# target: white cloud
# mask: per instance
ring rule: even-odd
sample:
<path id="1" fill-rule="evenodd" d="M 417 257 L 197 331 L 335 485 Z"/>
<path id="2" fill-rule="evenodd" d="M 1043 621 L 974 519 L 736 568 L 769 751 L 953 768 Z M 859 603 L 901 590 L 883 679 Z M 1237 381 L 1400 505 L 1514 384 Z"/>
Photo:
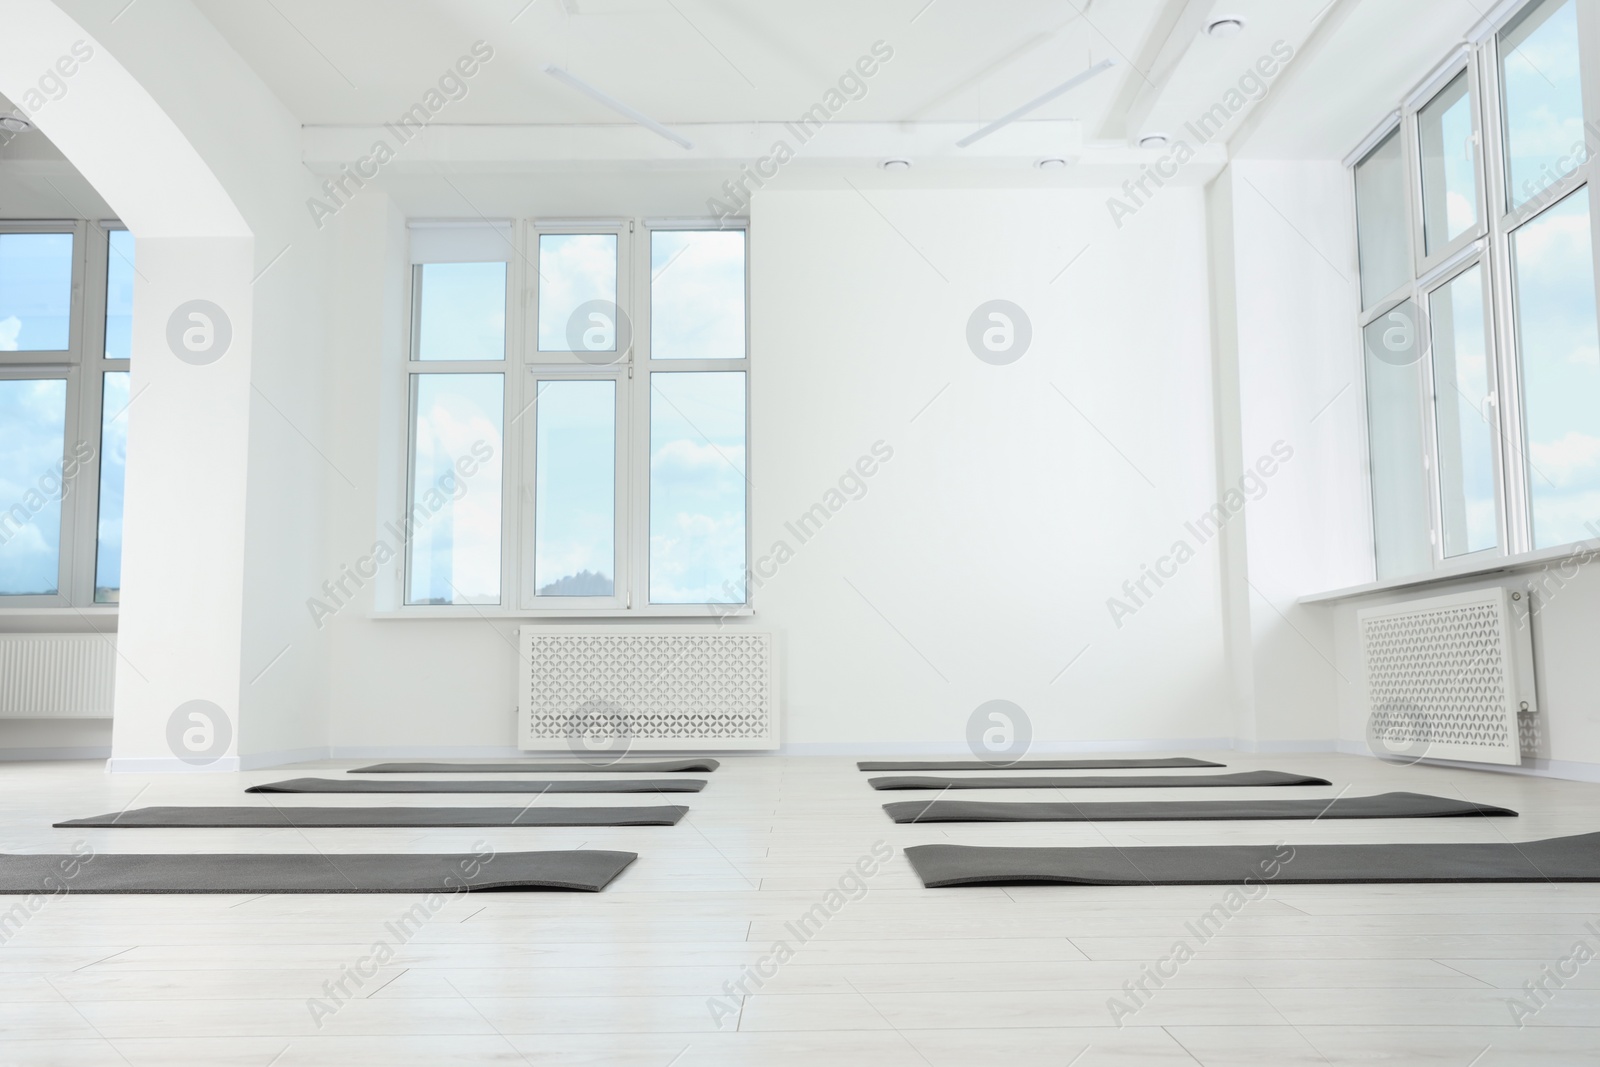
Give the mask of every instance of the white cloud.
<path id="1" fill-rule="evenodd" d="M 1557 486 L 1565 486 L 1589 481 L 1596 472 L 1595 468 L 1600 461 L 1600 438 L 1574 431 L 1570 431 L 1556 441 L 1530 442 L 1531 461 L 1535 480 L 1547 479 Z"/>

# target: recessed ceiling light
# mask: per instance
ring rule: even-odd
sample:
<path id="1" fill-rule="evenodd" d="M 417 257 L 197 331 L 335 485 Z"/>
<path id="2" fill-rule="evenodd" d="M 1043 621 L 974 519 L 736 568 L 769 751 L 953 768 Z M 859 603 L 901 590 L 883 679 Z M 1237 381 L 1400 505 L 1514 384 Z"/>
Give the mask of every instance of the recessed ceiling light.
<path id="1" fill-rule="evenodd" d="M 33 125 L 28 119 L 16 114 L 0 115 L 0 129 L 13 133 L 19 133 L 33 129 Z"/>
<path id="2" fill-rule="evenodd" d="M 1238 16 L 1224 16 L 1211 20 L 1206 27 L 1206 33 L 1213 38 L 1228 39 L 1238 36 L 1245 27 L 1245 18 Z"/>
<path id="3" fill-rule="evenodd" d="M 1156 132 L 1142 135 L 1137 142 L 1139 148 L 1157 149 L 1166 147 L 1170 142 L 1169 136 L 1163 133 Z"/>
<path id="4" fill-rule="evenodd" d="M 1036 164 L 1037 168 L 1043 170 L 1057 170 L 1065 168 L 1068 164 L 1067 160 L 1057 157 L 1040 159 Z"/>
<path id="5" fill-rule="evenodd" d="M 888 171 L 901 171 L 910 169 L 912 165 L 910 160 L 900 158 L 885 159 L 880 164 L 881 169 Z"/>

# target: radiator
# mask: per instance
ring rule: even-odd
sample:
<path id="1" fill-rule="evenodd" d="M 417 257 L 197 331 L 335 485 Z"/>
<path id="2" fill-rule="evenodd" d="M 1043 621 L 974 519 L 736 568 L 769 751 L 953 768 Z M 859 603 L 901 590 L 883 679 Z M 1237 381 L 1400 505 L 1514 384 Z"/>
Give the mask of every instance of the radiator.
<path id="1" fill-rule="evenodd" d="M 1512 765 L 1521 764 L 1525 745 L 1539 734 L 1527 592 L 1496 587 L 1360 610 L 1357 617 L 1369 704 L 1368 738 L 1382 738 L 1381 751 L 1430 758 Z"/>
<path id="2" fill-rule="evenodd" d="M 0 634 L 0 719 L 108 718 L 112 716 L 115 664 L 115 634 Z"/>
<path id="3" fill-rule="evenodd" d="M 601 631 L 592 628 L 525 626 L 518 631 L 517 683 L 520 745 L 523 750 L 593 749 L 606 743 L 594 734 L 621 735 L 620 750 L 690 751 L 775 749 L 779 743 L 773 635 L 745 630 L 693 631 L 666 628 Z"/>

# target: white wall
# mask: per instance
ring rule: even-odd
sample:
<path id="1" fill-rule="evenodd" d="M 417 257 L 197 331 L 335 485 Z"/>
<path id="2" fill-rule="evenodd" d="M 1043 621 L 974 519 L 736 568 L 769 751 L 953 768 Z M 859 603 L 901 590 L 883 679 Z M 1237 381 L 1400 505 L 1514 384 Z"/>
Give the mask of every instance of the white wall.
<path id="1" fill-rule="evenodd" d="M 1354 279 L 1355 268 L 1348 171 L 1336 161 L 1235 160 L 1210 190 L 1214 248 L 1226 254 L 1218 277 L 1220 302 L 1238 322 L 1218 346 L 1222 396 L 1238 395 L 1238 413 L 1221 421 L 1230 434 L 1237 425 L 1237 453 L 1249 458 L 1280 437 L 1294 443 L 1295 455 L 1263 500 L 1251 506 L 1242 529 L 1246 543 L 1226 568 L 1231 634 L 1240 697 L 1242 745 L 1270 749 L 1332 743 L 1345 752 L 1366 753 L 1367 701 L 1355 619 L 1360 608 L 1496 585 L 1532 590 L 1536 607 L 1533 634 L 1542 726 L 1538 757 L 1527 765 L 1534 772 L 1600 780 L 1600 665 L 1593 654 L 1594 619 L 1600 610 L 1600 581 L 1589 564 L 1556 561 L 1541 569 L 1460 579 L 1328 604 L 1297 605 L 1299 598 L 1373 580 Z"/>
<path id="2" fill-rule="evenodd" d="M 1202 550 L 1118 628 L 1105 602 L 1185 536 L 1183 525 L 1215 500 L 1204 216 L 1199 190 L 1171 188 L 1117 232 L 1096 192 L 875 192 L 870 204 L 854 191 L 777 193 L 757 199 L 752 217 L 755 541 L 758 551 L 785 537 L 783 523 L 805 511 L 878 439 L 896 450 L 861 500 L 848 505 L 757 594 L 758 624 L 779 631 L 788 648 L 788 736 L 795 745 L 859 742 L 955 744 L 978 703 L 1003 697 L 1025 708 L 1042 742 L 1217 738 L 1229 736 L 1215 547 Z M 996 297 L 1021 305 L 1033 321 L 1033 347 L 1015 364 L 994 367 L 975 358 L 963 336 L 973 308 Z"/>
<path id="3" fill-rule="evenodd" d="M 248 388 L 211 397 L 201 415 L 248 431 L 248 461 L 202 479 L 205 435 L 190 435 L 184 448 L 193 462 L 169 464 L 145 474 L 189 494 L 244 491 L 243 561 L 235 561 L 243 607 L 237 614 L 238 669 L 229 671 L 228 709 L 238 708 L 236 753 L 245 766 L 299 751 L 320 751 L 326 743 L 327 658 L 321 642 L 292 643 L 291 630 L 304 608 L 298 594 L 322 566 L 323 482 L 333 468 L 326 452 L 327 373 L 320 318 L 326 288 L 320 241 L 303 204 L 313 182 L 300 163 L 299 124 L 187 0 L 152 0 L 123 12 L 90 2 L 67 0 L 60 5 L 105 46 L 162 108 L 220 183 L 254 235 L 254 261 L 239 323 L 249 331 Z M 122 756 L 144 761 L 167 758 L 163 724 L 124 732 L 119 714 L 119 736 L 127 738 Z M 189 609 L 177 591 L 150 590 L 167 626 Z M 137 466 L 140 408 L 130 409 L 130 472 Z M 186 416 L 179 411 L 159 432 L 183 436 Z M 155 365 L 141 364 L 136 340 L 134 384 Z M 147 322 L 142 329 L 160 346 L 161 324 Z M 180 658 L 195 653 L 176 642 L 163 653 Z M 160 521 L 181 525 L 180 506 Z M 131 472 L 129 511 L 138 509 Z"/>
<path id="4" fill-rule="evenodd" d="M 796 555 L 756 592 L 757 616 L 738 622 L 780 634 L 786 741 L 798 747 L 962 748 L 968 714 L 987 699 L 1011 699 L 1031 714 L 1039 743 L 1096 742 L 1181 746 L 1231 737 L 1229 684 L 1218 622 L 1220 588 L 1215 544 L 1206 546 L 1119 628 L 1105 602 L 1185 536 L 1184 524 L 1215 502 L 1205 215 L 1200 190 L 1169 188 L 1118 233 L 1097 191 L 873 191 L 871 205 L 850 189 L 762 193 L 752 210 L 752 494 L 757 557 L 785 539 Z M 370 619 L 370 592 L 325 623 L 331 646 L 332 743 L 337 751 L 500 750 L 514 745 L 511 621 Z M 404 305 L 402 213 L 375 189 L 340 215 L 337 276 L 344 278 L 332 328 L 339 415 L 330 428 L 360 495 L 331 489 L 328 576 L 372 545 L 376 516 L 396 504 L 380 493 L 396 442 L 383 443 L 400 399 L 390 395 Z M 981 363 L 965 343 L 966 319 L 979 303 L 999 297 L 1021 304 L 1033 321 L 1032 349 L 1010 367 Z M 808 509 L 881 440 L 894 454 L 819 534 L 802 544 L 783 525 Z M 538 203 L 496 205 L 532 214 Z"/>
<path id="5" fill-rule="evenodd" d="M 1354 331 L 1355 271 L 1347 173 L 1335 162 L 1235 160 L 1210 190 L 1220 323 L 1228 325 L 1219 340 L 1219 389 L 1237 405 L 1222 422 L 1233 439 L 1223 463 L 1223 483 L 1233 485 L 1278 445 L 1294 454 L 1274 472 L 1234 533 L 1241 539 L 1229 557 L 1227 588 L 1233 658 L 1240 695 L 1240 743 L 1265 749 L 1333 745 L 1338 703 L 1352 676 L 1337 665 L 1330 618 L 1324 609 L 1300 607 L 1298 597 L 1368 580 L 1371 568 L 1363 455 L 1359 352 Z"/>

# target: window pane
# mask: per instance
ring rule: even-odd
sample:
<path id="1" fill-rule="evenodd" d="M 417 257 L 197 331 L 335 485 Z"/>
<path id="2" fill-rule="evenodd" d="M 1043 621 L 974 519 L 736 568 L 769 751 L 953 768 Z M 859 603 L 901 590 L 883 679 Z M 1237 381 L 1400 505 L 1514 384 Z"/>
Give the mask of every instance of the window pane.
<path id="1" fill-rule="evenodd" d="M 535 585 L 539 596 L 612 596 L 615 565 L 615 501 L 616 383 L 612 381 L 540 381 L 536 409 L 535 484 Z"/>
<path id="2" fill-rule="evenodd" d="M 656 373 L 651 376 L 650 478 L 650 599 L 652 603 L 745 603 L 745 375 L 741 372 Z"/>
<path id="3" fill-rule="evenodd" d="M 128 372 L 109 372 L 104 375 L 95 592 L 95 603 L 118 603 L 120 595 L 120 568 L 127 429 L 126 411 L 130 400 L 130 376 Z"/>
<path id="4" fill-rule="evenodd" d="M 418 265 L 418 310 L 416 360 L 502 360 L 505 353 L 506 287 L 506 264 L 502 262 L 477 263 L 432 263 Z"/>
<path id="5" fill-rule="evenodd" d="M 1498 543 L 1494 473 L 1495 458 L 1488 401 L 1491 394 L 1482 268 L 1475 266 L 1434 291 L 1430 297 L 1430 320 L 1436 394 L 1434 400 L 1437 433 L 1443 554 L 1446 558 L 1494 548 Z"/>
<path id="6" fill-rule="evenodd" d="M 1588 189 L 1582 189 L 1517 230 L 1513 236 L 1515 315 L 1521 368 L 1529 486 L 1535 548 L 1567 544 L 1592 536 L 1585 524 L 1600 518 L 1600 336 L 1598 332 Z"/>
<path id="7" fill-rule="evenodd" d="M 1430 255 L 1447 246 L 1456 238 L 1474 228 L 1477 220 L 1476 151 L 1468 77 L 1464 71 L 1421 110 L 1418 117 L 1423 186 L 1425 245 Z"/>
<path id="8" fill-rule="evenodd" d="M 131 233 L 125 230 L 108 231 L 107 289 L 106 299 L 105 348 L 104 354 L 106 359 L 126 359 L 131 357 L 131 325 L 135 268 L 135 243 Z"/>
<path id="9" fill-rule="evenodd" d="M 741 231 L 656 231 L 652 232 L 651 273 L 651 357 L 655 359 L 742 359 L 745 355 L 745 233 Z"/>
<path id="10" fill-rule="evenodd" d="M 45 595 L 58 593 L 67 387 L 65 379 L 0 380 L 0 510 L 0 595 Z"/>
<path id="11" fill-rule="evenodd" d="M 0 233 L 0 351 L 62 351 L 69 349 L 71 309 L 74 235 L 70 233 Z"/>
<path id="12" fill-rule="evenodd" d="M 1355 167 L 1360 278 L 1363 308 L 1371 307 L 1405 283 L 1411 278 L 1410 243 L 1405 209 L 1406 185 L 1403 169 L 1402 143 L 1396 130 Z"/>
<path id="13" fill-rule="evenodd" d="M 1424 457 L 1422 386 L 1417 307 L 1409 300 L 1367 325 L 1364 333 L 1368 403 L 1368 424 L 1376 569 L 1378 579 L 1412 575 L 1432 568 L 1428 494 Z"/>
<path id="14" fill-rule="evenodd" d="M 415 525 L 411 541 L 408 604 L 498 604 L 500 596 L 502 478 L 503 374 L 427 374 L 413 375 L 416 415 L 409 523 Z"/>
<path id="15" fill-rule="evenodd" d="M 1548 185 L 1583 162 L 1584 129 L 1576 0 L 1566 0 L 1533 7 L 1521 20 L 1502 32 L 1500 47 L 1504 104 L 1504 119 L 1509 189 L 1512 206 L 1522 205 Z"/>
<path id="16" fill-rule="evenodd" d="M 615 234 L 542 234 L 539 239 L 539 277 L 538 350 L 543 351 L 616 351 L 616 323 L 618 240 Z M 609 315 L 610 329 L 590 318 L 592 314 Z M 606 310 L 583 307 L 595 300 L 610 305 Z"/>

